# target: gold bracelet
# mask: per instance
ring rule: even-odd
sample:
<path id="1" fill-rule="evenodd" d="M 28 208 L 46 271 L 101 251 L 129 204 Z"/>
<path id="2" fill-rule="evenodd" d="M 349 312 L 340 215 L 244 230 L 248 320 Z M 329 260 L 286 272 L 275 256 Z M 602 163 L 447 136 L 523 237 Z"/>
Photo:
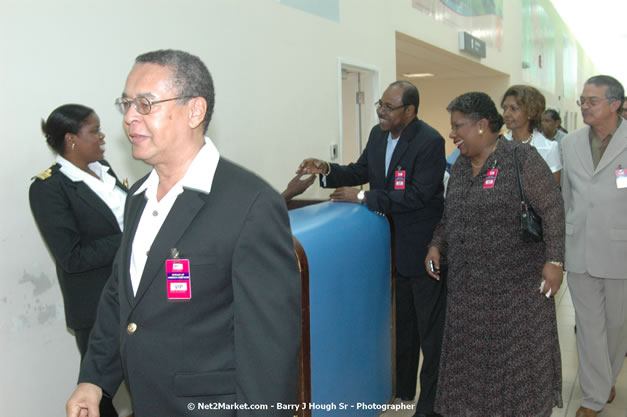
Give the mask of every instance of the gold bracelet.
<path id="1" fill-rule="evenodd" d="M 328 168 L 326 173 L 323 173 L 324 176 L 326 176 L 330 175 L 331 170 L 330 163 L 325 161 L 326 166 L 327 164 L 327 168 Z"/>
<path id="2" fill-rule="evenodd" d="M 548 263 L 558 267 L 563 268 L 564 264 L 562 262 L 554 261 L 548 261 L 545 263 Z"/>

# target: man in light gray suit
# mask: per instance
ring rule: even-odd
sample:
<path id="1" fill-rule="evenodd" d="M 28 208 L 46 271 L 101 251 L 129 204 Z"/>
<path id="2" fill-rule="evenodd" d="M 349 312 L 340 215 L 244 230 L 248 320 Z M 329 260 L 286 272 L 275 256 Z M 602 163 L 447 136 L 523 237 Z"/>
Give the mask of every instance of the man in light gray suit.
<path id="1" fill-rule="evenodd" d="M 607 76 L 594 76 L 586 81 L 578 104 L 581 108 L 584 123 L 588 125 L 566 136 L 562 142 L 564 168 L 562 178 L 563 195 L 566 214 L 566 237 L 565 268 L 568 272 L 568 283 L 576 313 L 577 343 L 579 358 L 579 376 L 583 397 L 576 417 L 596 416 L 615 396 L 615 384 L 627 351 L 627 153 L 627 122 L 620 117 L 625 91 L 617 79 Z"/>

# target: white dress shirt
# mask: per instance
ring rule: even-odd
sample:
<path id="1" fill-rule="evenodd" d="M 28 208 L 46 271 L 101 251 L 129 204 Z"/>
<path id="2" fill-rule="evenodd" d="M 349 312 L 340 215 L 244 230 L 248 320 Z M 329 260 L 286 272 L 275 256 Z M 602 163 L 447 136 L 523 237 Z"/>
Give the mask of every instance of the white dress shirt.
<path id="1" fill-rule="evenodd" d="M 145 181 L 133 195 L 138 195 L 145 192 L 146 204 L 138 224 L 132 245 L 132 249 L 130 265 L 130 275 L 134 294 L 136 295 L 147 260 L 148 253 L 155 239 L 177 198 L 186 189 L 192 189 L 206 194 L 210 193 L 214 176 L 220 156 L 218 150 L 208 137 L 205 137 L 205 144 L 194 158 L 185 174 L 168 192 L 159 202 L 157 198 L 157 191 L 159 183 L 158 173 L 153 169 Z"/>
<path id="2" fill-rule="evenodd" d="M 385 175 L 387 176 L 392 155 L 399 140 L 400 134 L 397 138 L 393 139 L 391 133 L 389 133 L 387 140 L 385 160 Z M 326 187 L 326 177 L 324 174 L 321 179 L 323 187 Z"/>
<path id="3" fill-rule="evenodd" d="M 561 152 L 558 142 L 547 139 L 542 133 L 535 129 L 532 134 L 530 145 L 536 148 L 549 167 L 552 173 L 562 170 Z M 504 135 L 507 140 L 513 140 L 512 132 L 509 131 Z"/>
<path id="4" fill-rule="evenodd" d="M 391 131 L 388 135 L 386 148 L 385 163 L 385 175 L 387 176 L 389 173 L 389 164 L 390 166 L 392 156 L 396 146 L 397 146 L 400 136 L 400 135 L 396 138 L 392 138 L 392 136 Z"/>
<path id="5" fill-rule="evenodd" d="M 88 168 L 100 178 L 98 179 L 77 167 L 60 155 L 56 155 L 56 161 L 61 167 L 59 171 L 71 180 L 75 182 L 82 181 L 99 197 L 103 200 L 113 213 L 118 223 L 121 231 L 123 229 L 124 207 L 127 193 L 117 186 L 114 177 L 108 173 L 109 167 L 96 162 L 88 164 Z"/>

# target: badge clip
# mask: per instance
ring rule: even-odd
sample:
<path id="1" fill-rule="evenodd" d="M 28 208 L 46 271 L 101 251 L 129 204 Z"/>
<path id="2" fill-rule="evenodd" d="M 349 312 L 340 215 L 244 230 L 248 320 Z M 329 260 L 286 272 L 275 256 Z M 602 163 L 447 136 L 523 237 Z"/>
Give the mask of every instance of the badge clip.
<path id="1" fill-rule="evenodd" d="M 498 173 L 498 169 L 492 168 L 487 171 L 486 178 L 483 185 L 483 188 L 486 189 L 490 188 L 494 188 L 496 180 Z"/>
<path id="2" fill-rule="evenodd" d="M 617 189 L 622 189 L 627 188 L 627 170 L 622 168 L 622 165 L 619 164 L 618 168 L 615 172 L 616 176 L 616 183 Z"/>
<path id="3" fill-rule="evenodd" d="M 405 189 L 406 179 L 406 171 L 402 170 L 400 170 L 400 166 L 396 167 L 399 168 L 395 171 L 394 188 L 396 190 L 403 190 Z"/>

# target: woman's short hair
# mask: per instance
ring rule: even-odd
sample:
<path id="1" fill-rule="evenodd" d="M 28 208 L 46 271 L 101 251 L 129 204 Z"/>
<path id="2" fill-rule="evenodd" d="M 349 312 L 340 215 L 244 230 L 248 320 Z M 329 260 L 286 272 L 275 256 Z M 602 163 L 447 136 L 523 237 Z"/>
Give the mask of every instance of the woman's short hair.
<path id="1" fill-rule="evenodd" d="M 546 102 L 545 98 L 540 91 L 533 87 L 525 85 L 515 85 L 508 88 L 501 101 L 501 107 L 503 107 L 506 98 L 510 96 L 514 97 L 519 105 L 527 112 L 529 119 L 529 131 L 531 132 L 535 129 L 539 129 L 541 125 L 541 118 L 546 106 Z"/>
<path id="2" fill-rule="evenodd" d="M 86 106 L 78 104 L 67 104 L 59 107 L 52 111 L 46 120 L 41 120 L 41 129 L 46 139 L 46 141 L 53 151 L 63 156 L 65 151 L 65 136 L 67 133 L 78 134 L 79 130 L 85 123 L 87 118 L 94 113 L 94 110 Z"/>
<path id="3" fill-rule="evenodd" d="M 561 118 L 559 114 L 556 110 L 552 109 L 548 109 L 544 111 L 544 114 L 547 115 L 552 118 L 553 121 L 560 121 L 561 123 Z"/>
<path id="4" fill-rule="evenodd" d="M 493 134 L 499 132 L 503 124 L 503 118 L 496 108 L 495 104 L 487 94 L 480 92 L 469 92 L 456 97 L 447 107 L 447 111 L 450 113 L 457 111 L 463 114 L 470 119 L 474 121 L 485 119 L 488 121 L 490 130 Z"/>

